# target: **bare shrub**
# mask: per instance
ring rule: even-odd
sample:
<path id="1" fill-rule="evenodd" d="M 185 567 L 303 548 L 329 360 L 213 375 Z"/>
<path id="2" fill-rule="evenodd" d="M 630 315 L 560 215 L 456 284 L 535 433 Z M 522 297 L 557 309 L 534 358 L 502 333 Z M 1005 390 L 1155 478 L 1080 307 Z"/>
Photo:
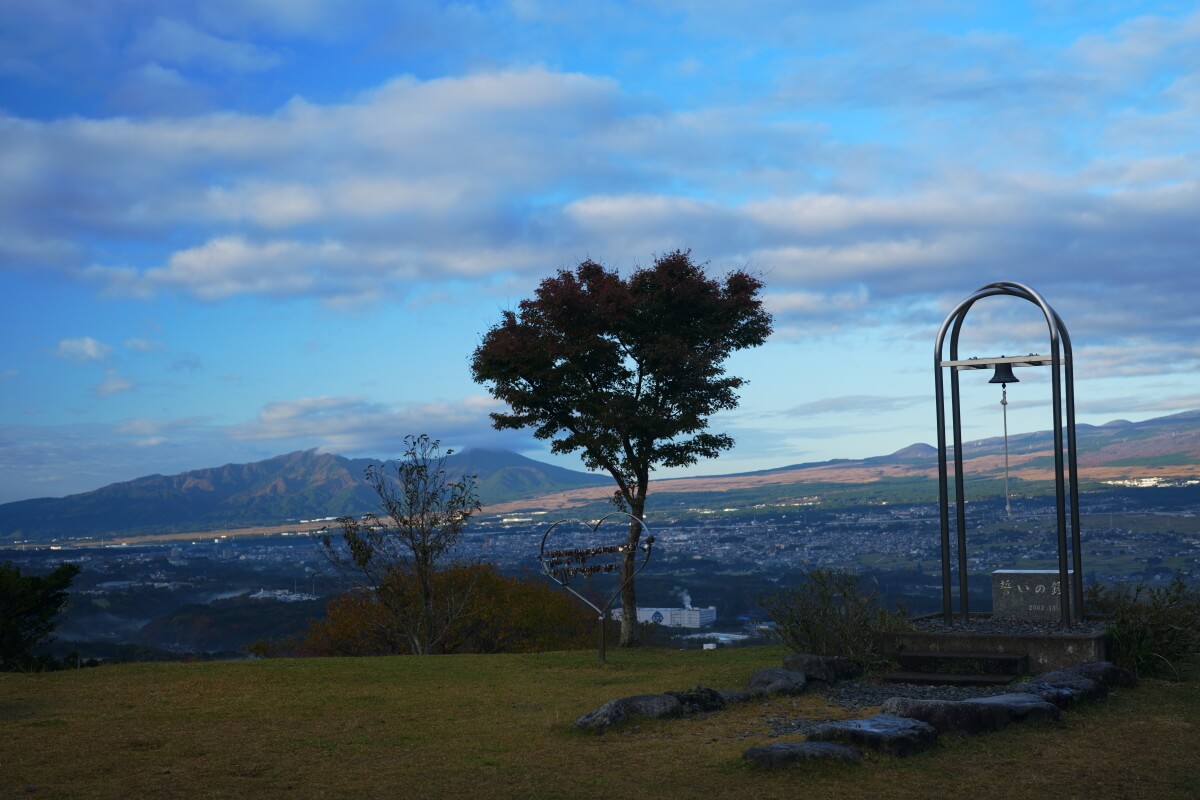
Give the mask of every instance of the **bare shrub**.
<path id="1" fill-rule="evenodd" d="M 848 658 L 870 668 L 882 666 L 888 662 L 881 651 L 881 633 L 908 628 L 903 611 L 890 611 L 882 607 L 877 593 L 864 589 L 860 577 L 843 570 L 818 568 L 809 571 L 801 585 L 765 599 L 762 604 L 776 623 L 776 636 L 786 645 L 797 652 Z"/>

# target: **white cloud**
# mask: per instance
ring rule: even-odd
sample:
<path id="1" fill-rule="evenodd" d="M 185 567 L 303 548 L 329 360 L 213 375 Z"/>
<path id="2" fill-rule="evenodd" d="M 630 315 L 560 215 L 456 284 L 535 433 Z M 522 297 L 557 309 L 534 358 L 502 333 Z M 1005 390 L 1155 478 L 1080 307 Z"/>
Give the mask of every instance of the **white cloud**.
<path id="1" fill-rule="evenodd" d="M 96 388 L 96 394 L 101 397 L 105 397 L 133 390 L 137 386 L 133 382 L 121 376 L 114 370 L 106 370 L 106 377 Z"/>
<path id="2" fill-rule="evenodd" d="M 313 289 L 315 279 L 308 266 L 326 248 L 322 246 L 312 247 L 296 241 L 272 241 L 261 245 L 248 242 L 239 237 L 225 237 L 211 240 L 200 246 L 172 254 L 165 266 L 148 270 L 145 275 L 146 284 L 153 287 L 174 287 L 187 289 L 204 299 L 219 299 L 242 293 L 273 294 L 299 294 Z"/>
<path id="3" fill-rule="evenodd" d="M 322 199 L 312 187 L 295 184 L 270 185 L 259 184 L 229 189 L 214 186 L 207 194 L 208 209 L 215 218 L 233 220 L 248 220 L 267 229 L 294 227 L 319 219 L 322 214 Z"/>
<path id="4" fill-rule="evenodd" d="M 159 17 L 148 27 L 140 32 L 129 49 L 132 54 L 157 61 L 185 65 L 198 65 L 208 68 L 238 72 L 254 72 L 268 70 L 278 66 L 282 60 L 279 55 L 264 48 L 245 42 L 234 41 L 215 36 L 179 20 Z"/>
<path id="5" fill-rule="evenodd" d="M 1191 133 L 1200 121 L 1195 65 L 1183 59 L 1169 82 L 1134 88 L 1108 80 L 1132 57 L 1156 64 L 1185 50 L 1200 14 L 1176 20 L 1142 20 L 1066 49 L 990 31 L 930 36 L 910 30 L 867 54 L 865 65 L 834 53 L 782 61 L 779 82 L 732 98 L 699 100 L 681 108 L 609 78 L 534 67 L 491 66 L 445 77 L 402 75 L 334 103 L 295 98 L 271 113 L 225 112 L 175 119 L 67 118 L 46 122 L 0 118 L 0 270 L 48 263 L 117 293 L 145 297 L 167 291 L 215 302 L 240 296 L 313 297 L 345 310 L 393 293 L 437 297 L 427 284 L 463 278 L 528 276 L 591 257 L 625 268 L 670 248 L 686 246 L 719 269 L 744 266 L 764 272 L 782 326 L 840 310 L 849 324 L 868 323 L 1002 276 L 1040 286 L 1093 332 L 1113 335 L 1091 309 L 1139 306 L 1144 311 L 1121 322 L 1176 339 L 1194 335 L 1198 322 L 1182 300 L 1200 288 L 1191 260 L 1200 242 L 1193 212 L 1200 200 L 1200 168 Z M 144 46 L 180 39 L 180 55 L 214 52 L 255 30 L 313 31 L 328 22 L 334 6 L 315 2 L 293 9 L 271 4 L 228 9 L 227 22 L 147 19 Z M 852 44 L 866 35 L 808 9 L 778 20 L 781 30 L 802 31 L 814 19 Z M 828 114 L 836 87 L 870 83 L 835 105 L 865 115 L 856 129 Z M 1027 104 L 1056 107 L 1055 121 L 1029 136 Z M 813 86 L 815 110 L 785 102 L 798 75 Z M 946 45 L 909 71 L 896 69 L 921 42 Z M 1062 144 L 1082 129 L 1102 144 L 1063 156 Z M 897 114 L 925 103 L 955 108 L 944 115 Z M 827 71 L 828 85 L 803 70 L 816 63 Z M 691 29 L 710 29 L 712 21 L 685 14 Z M 1174 129 L 1168 146 L 1154 133 Z"/>
<path id="6" fill-rule="evenodd" d="M 322 39 L 335 39 L 363 24 L 379 24 L 388 20 L 388 9 L 392 4 L 369 0 L 347 3 L 340 0 L 210 0 L 200 5 L 200 15 L 207 24 L 218 30 L 241 31 L 261 29 L 275 34 Z"/>
<path id="7" fill-rule="evenodd" d="M 1200 12 L 1195 12 L 1181 19 L 1145 15 L 1121 23 L 1113 30 L 1099 34 L 1090 34 L 1079 37 L 1069 49 L 1070 55 L 1110 76 L 1133 82 L 1143 80 L 1148 71 L 1166 64 L 1176 68 L 1184 66 L 1195 67 L 1200 60 L 1195 54 L 1195 43 L 1200 40 Z"/>
<path id="8" fill-rule="evenodd" d="M 842 315 L 848 312 L 860 311 L 866 307 L 869 300 L 869 292 L 864 285 L 846 291 L 826 293 L 799 291 L 767 294 L 764 298 L 764 303 L 768 311 L 776 316 L 799 314 L 807 316 Z"/>
<path id="9" fill-rule="evenodd" d="M 81 337 L 77 338 L 60 340 L 57 347 L 56 355 L 65 359 L 77 361 L 102 361 L 107 358 L 111 351 L 111 347 L 91 337 Z"/>
<path id="10" fill-rule="evenodd" d="M 851 414 L 856 415 L 886 413 L 928 403 L 930 399 L 925 395 L 916 396 L 854 395 L 850 396 L 829 397 L 801 404 L 782 413 L 788 416 L 806 417 L 825 414 Z"/>
<path id="11" fill-rule="evenodd" d="M 392 408 L 360 397 L 315 397 L 271 403 L 263 407 L 255 420 L 229 427 L 228 434 L 233 441 L 260 441 L 283 442 L 296 447 L 314 447 L 345 455 L 378 455 L 400 451 L 405 435 L 427 433 L 449 447 L 476 446 L 513 446 L 513 450 L 528 448 L 530 437 L 526 434 L 492 431 L 487 413 L 501 409 L 502 405 L 488 397 L 470 397 L 457 402 L 415 404 Z"/>
<path id="12" fill-rule="evenodd" d="M 125 340 L 124 344 L 127 349 L 144 353 L 151 352 L 163 349 L 165 345 L 161 342 L 136 337 Z"/>

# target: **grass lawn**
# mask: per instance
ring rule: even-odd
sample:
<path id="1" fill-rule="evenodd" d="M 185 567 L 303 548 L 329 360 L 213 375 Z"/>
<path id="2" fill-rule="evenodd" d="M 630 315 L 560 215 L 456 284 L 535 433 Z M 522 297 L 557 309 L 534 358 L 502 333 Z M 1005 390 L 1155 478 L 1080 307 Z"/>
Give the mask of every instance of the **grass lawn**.
<path id="1" fill-rule="evenodd" d="M 743 749 L 770 740 L 767 720 L 774 715 L 832 718 L 861 715 L 826 706 L 817 694 L 757 702 L 698 718 L 642 722 L 598 736 L 570 731 L 570 722 L 612 697 L 695 686 L 740 687 L 758 666 L 778 666 L 784 652 L 776 647 L 716 651 L 614 650 L 607 665 L 598 665 L 594 652 L 523 655 L 287 660 L 223 663 L 122 665 L 41 675 L 0 674 L 0 797 L 403 798 L 818 798 L 1189 798 L 1200 797 L 1200 682 L 1145 681 L 1135 690 L 1118 690 L 1104 704 L 1065 714 L 1062 723 L 1019 726 L 974 739 L 948 737 L 933 751 L 906 760 L 869 756 L 861 764 L 807 766 L 763 773 L 741 762 Z"/>

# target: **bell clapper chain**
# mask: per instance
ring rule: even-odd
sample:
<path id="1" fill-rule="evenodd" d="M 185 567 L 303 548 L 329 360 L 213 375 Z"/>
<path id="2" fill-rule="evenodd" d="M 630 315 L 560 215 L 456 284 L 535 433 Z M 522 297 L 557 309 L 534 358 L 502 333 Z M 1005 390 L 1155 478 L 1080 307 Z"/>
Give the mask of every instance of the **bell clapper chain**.
<path id="1" fill-rule="evenodd" d="M 1005 505 L 1007 517 L 1011 520 L 1012 514 L 1009 487 L 1009 451 L 1008 444 L 1007 411 L 1006 384 L 1002 384 L 1002 397 L 1001 401 L 1003 421 L 1004 445 L 1005 467 Z"/>

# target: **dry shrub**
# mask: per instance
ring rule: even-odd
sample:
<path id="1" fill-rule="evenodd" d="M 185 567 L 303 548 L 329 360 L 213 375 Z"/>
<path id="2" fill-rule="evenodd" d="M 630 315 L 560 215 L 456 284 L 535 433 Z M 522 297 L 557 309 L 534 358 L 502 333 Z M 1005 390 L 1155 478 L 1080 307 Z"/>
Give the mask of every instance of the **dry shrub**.
<path id="1" fill-rule="evenodd" d="M 887 663 L 881 649 L 881 634 L 907 627 L 903 612 L 884 609 L 876 592 L 865 590 L 859 577 L 844 570 L 818 568 L 810 571 L 801 585 L 764 600 L 763 605 L 776 623 L 776 636 L 787 646 L 796 652 L 849 658 L 868 668 L 880 667 Z"/>
<path id="2" fill-rule="evenodd" d="M 438 653 L 508 653 L 582 649 L 594 646 L 597 622 L 593 614 L 571 598 L 545 581 L 506 577 L 490 565 L 458 566 L 435 573 L 438 595 L 468 597 L 461 614 L 453 621 Z M 327 607 L 327 618 L 313 622 L 306 637 L 297 645 L 296 654 L 319 656 L 356 656 L 412 653 L 402 625 L 397 623 L 392 610 L 369 592 L 353 592 L 334 599 Z M 420 600 L 412 577 L 397 573 L 389 578 L 392 598 L 410 596 L 414 604 Z"/>
<path id="3" fill-rule="evenodd" d="M 1108 587 L 1094 583 L 1087 588 L 1085 603 L 1089 611 L 1107 617 L 1106 644 L 1108 659 L 1141 675 L 1178 674 L 1178 666 L 1181 660 L 1200 649 L 1200 590 L 1191 586 L 1178 573 L 1166 587 L 1148 587 L 1140 583 L 1132 588 L 1122 585 Z"/>

